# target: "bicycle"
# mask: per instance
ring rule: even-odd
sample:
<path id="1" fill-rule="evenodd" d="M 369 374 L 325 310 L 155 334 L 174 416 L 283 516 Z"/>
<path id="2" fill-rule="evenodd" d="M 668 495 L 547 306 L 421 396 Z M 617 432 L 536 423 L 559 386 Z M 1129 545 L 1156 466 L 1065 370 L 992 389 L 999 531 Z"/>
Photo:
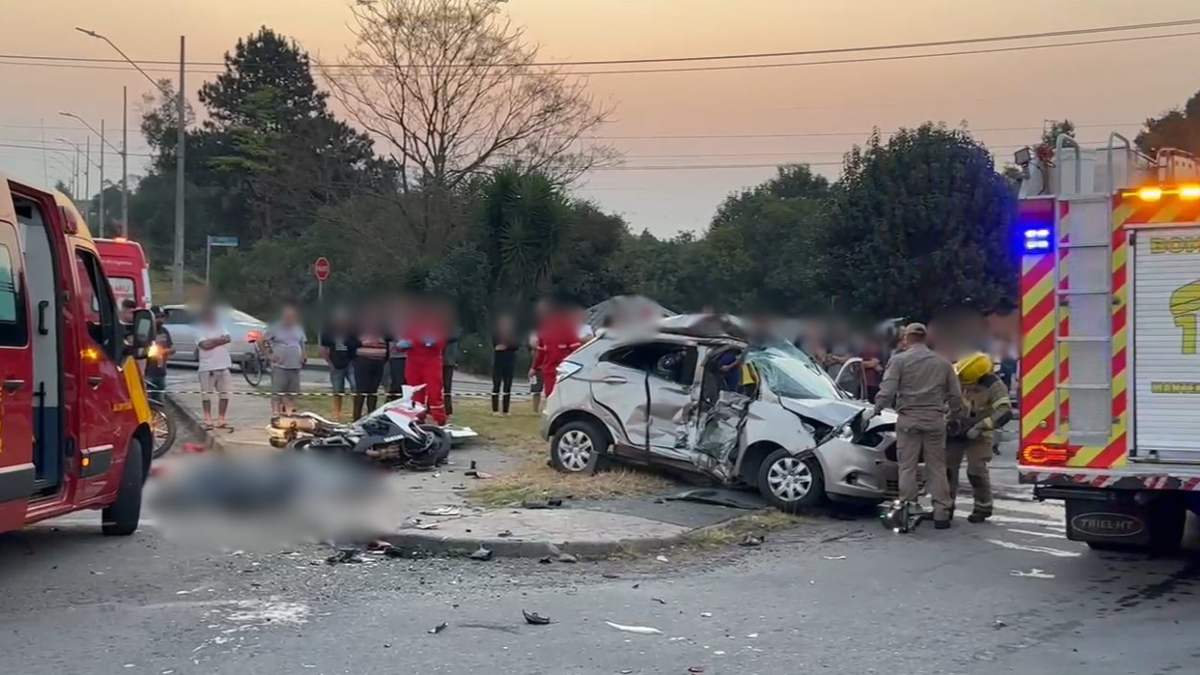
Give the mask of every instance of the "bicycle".
<path id="1" fill-rule="evenodd" d="M 150 399 L 149 404 L 151 415 L 151 428 L 153 440 L 152 457 L 156 460 L 169 452 L 175 441 L 177 433 L 177 428 L 173 416 L 167 411 L 165 401 Z"/>
<path id="2" fill-rule="evenodd" d="M 241 364 L 242 375 L 250 386 L 257 387 L 262 383 L 264 374 L 269 375 L 271 371 L 271 361 L 264 341 L 258 336 L 251 334 L 247 339 L 252 348 L 252 352 Z"/>

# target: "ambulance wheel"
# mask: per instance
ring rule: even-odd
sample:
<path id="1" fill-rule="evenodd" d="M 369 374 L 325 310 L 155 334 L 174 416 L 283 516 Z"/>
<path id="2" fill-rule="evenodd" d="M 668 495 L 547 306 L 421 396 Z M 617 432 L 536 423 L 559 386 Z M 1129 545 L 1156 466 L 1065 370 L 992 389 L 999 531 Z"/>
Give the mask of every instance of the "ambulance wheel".
<path id="1" fill-rule="evenodd" d="M 799 457 L 780 447 L 769 455 L 760 464 L 758 475 L 758 489 L 768 503 L 784 512 L 793 513 L 805 508 L 815 506 L 823 502 L 826 496 L 823 476 L 819 462 L 814 456 Z"/>
<path id="2" fill-rule="evenodd" d="M 127 536 L 135 532 L 138 526 L 142 501 L 143 475 L 143 450 L 140 442 L 135 438 L 130 441 L 116 499 L 113 504 L 102 510 L 102 533 L 108 536 Z"/>

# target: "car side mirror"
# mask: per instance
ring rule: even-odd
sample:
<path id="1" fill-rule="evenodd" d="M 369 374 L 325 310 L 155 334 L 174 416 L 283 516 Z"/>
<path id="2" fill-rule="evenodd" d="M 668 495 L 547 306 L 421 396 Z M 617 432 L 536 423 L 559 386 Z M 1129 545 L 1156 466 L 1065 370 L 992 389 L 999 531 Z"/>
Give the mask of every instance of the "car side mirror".
<path id="1" fill-rule="evenodd" d="M 153 314 L 147 309 L 138 309 L 134 311 L 131 326 L 131 347 L 136 351 L 144 350 L 150 345 L 154 338 L 155 330 Z"/>

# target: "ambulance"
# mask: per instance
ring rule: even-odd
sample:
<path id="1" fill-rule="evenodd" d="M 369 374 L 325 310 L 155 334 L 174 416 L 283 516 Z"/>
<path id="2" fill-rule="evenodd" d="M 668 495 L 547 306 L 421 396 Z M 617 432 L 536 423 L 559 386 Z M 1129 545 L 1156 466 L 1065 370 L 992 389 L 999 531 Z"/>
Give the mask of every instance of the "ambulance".
<path id="1" fill-rule="evenodd" d="M 1187 511 L 1200 506 L 1200 178 L 1195 157 L 1166 148 L 1151 157 L 1138 152 L 1126 138 L 1114 132 L 1104 147 L 1082 148 L 1066 135 L 1059 137 L 1053 151 L 1017 153 L 1024 170 L 1015 233 L 1020 250 L 1021 408 L 1018 465 L 1021 483 L 1032 484 L 1036 498 L 1064 500 L 1067 538 L 1098 548 L 1143 548 L 1166 552 L 1179 547 Z"/>
<path id="2" fill-rule="evenodd" d="M 99 253 L 81 216 L 66 196 L 0 174 L 0 532 L 18 529 L 30 523 L 85 509 L 101 510 L 100 524 L 105 535 L 129 535 L 138 527 L 143 483 L 149 469 L 152 447 L 149 407 L 136 359 L 143 356 L 153 336 L 153 320 L 148 309 L 135 310 L 130 324 L 120 323 L 118 302 L 104 273 Z"/>

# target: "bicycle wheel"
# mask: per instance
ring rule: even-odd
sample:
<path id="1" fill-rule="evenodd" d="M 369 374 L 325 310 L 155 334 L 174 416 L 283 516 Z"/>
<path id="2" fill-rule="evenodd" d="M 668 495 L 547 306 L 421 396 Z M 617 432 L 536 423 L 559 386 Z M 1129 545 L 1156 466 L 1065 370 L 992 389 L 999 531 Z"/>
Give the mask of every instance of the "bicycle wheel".
<path id="1" fill-rule="evenodd" d="M 248 384 L 254 387 L 258 387 L 262 382 L 264 371 L 264 365 L 262 359 L 257 355 L 252 355 L 242 362 L 242 373 Z"/>
<path id="2" fill-rule="evenodd" d="M 176 438 L 177 431 L 173 417 L 168 413 L 164 404 L 160 402 L 150 401 L 151 415 L 151 428 L 153 440 L 152 458 L 162 457 L 171 449 Z"/>

